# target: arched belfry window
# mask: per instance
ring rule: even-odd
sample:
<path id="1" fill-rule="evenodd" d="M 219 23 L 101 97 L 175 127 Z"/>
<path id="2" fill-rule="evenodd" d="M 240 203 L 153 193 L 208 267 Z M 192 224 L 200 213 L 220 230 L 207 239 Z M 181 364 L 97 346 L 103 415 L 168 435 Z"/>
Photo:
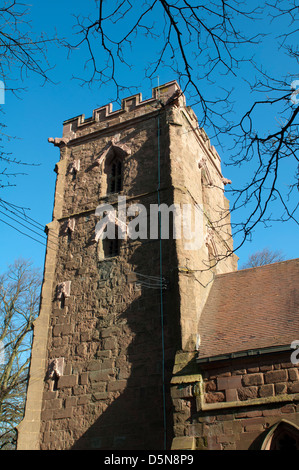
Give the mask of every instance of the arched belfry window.
<path id="1" fill-rule="evenodd" d="M 288 422 L 282 419 L 281 421 L 272 426 L 266 436 L 262 444 L 261 449 L 264 450 L 283 450 L 288 451 L 295 450 L 299 450 L 299 430 L 297 426 L 292 423 Z"/>
<path id="2" fill-rule="evenodd" d="M 123 164 L 122 159 L 116 156 L 117 157 L 114 157 L 109 166 L 108 171 L 108 192 L 111 193 L 116 193 L 121 191 L 122 189 L 123 177 Z"/>
<path id="3" fill-rule="evenodd" d="M 107 258 L 119 256 L 120 252 L 120 240 L 117 238 L 109 240 L 110 239 L 107 239 L 103 240 L 103 244 L 104 258 Z"/>
<path id="4" fill-rule="evenodd" d="M 123 190 L 124 182 L 124 162 L 127 156 L 131 154 L 131 150 L 128 145 L 119 141 L 119 135 L 116 135 L 110 142 L 106 147 L 102 153 L 98 156 L 94 163 L 94 166 L 103 167 L 103 174 L 107 178 L 103 178 L 101 186 L 101 197 L 108 193 L 117 193 Z"/>

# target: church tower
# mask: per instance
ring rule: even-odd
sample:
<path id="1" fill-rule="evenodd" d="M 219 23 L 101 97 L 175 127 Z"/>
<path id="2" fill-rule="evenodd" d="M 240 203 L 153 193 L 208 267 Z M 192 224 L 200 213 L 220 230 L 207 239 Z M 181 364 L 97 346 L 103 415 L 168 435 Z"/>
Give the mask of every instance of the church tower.
<path id="1" fill-rule="evenodd" d="M 87 449 L 134 450 L 171 449 L 174 432 L 174 417 L 170 389 L 170 383 L 176 355 L 181 351 L 191 355 L 200 345 L 199 319 L 215 275 L 236 270 L 236 256 L 232 254 L 229 205 L 224 193 L 225 184 L 230 183 L 222 174 L 219 156 L 198 122 L 193 110 L 186 105 L 184 94 L 174 81 L 153 89 L 151 99 L 143 100 L 140 94 L 123 99 L 121 109 L 113 111 L 110 104 L 94 110 L 91 119 L 83 115 L 64 121 L 62 138 L 49 139 L 60 151 L 60 159 L 55 168 L 57 175 L 53 219 L 47 226 L 48 238 L 40 312 L 34 326 L 34 337 L 25 415 L 18 429 L 18 449 Z"/>

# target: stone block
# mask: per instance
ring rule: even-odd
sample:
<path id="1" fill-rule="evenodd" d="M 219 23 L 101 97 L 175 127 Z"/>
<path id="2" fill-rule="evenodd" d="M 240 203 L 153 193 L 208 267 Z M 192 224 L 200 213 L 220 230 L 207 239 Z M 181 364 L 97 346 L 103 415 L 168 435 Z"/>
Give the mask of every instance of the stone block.
<path id="1" fill-rule="evenodd" d="M 229 402 L 237 401 L 238 400 L 238 396 L 237 389 L 227 389 L 225 392 L 226 401 Z"/>
<path id="2" fill-rule="evenodd" d="M 273 386 L 275 386 L 275 392 L 277 395 L 282 394 L 286 394 L 287 392 L 287 384 L 285 383 L 277 383 Z"/>
<path id="3" fill-rule="evenodd" d="M 69 363 L 68 363 L 64 365 L 63 374 L 66 375 L 72 375 L 72 365 Z"/>
<path id="4" fill-rule="evenodd" d="M 252 386 L 261 385 L 264 383 L 263 374 L 261 373 L 255 373 L 251 374 L 245 375 L 243 377 L 243 385 L 246 386 Z"/>
<path id="5" fill-rule="evenodd" d="M 112 381 L 108 383 L 108 391 L 113 392 L 118 391 L 122 392 L 126 387 L 127 385 L 127 381 L 125 380 L 115 380 L 117 381 Z"/>
<path id="6" fill-rule="evenodd" d="M 65 400 L 65 408 L 68 408 L 72 406 L 76 406 L 78 398 L 73 396 L 69 397 L 68 396 Z"/>
<path id="7" fill-rule="evenodd" d="M 205 384 L 205 388 L 206 392 L 215 391 L 216 391 L 217 388 L 215 380 L 210 380 Z"/>
<path id="8" fill-rule="evenodd" d="M 52 419 L 53 417 L 53 410 L 49 409 L 47 410 L 43 410 L 41 413 L 41 419 L 44 421 L 48 421 Z"/>
<path id="9" fill-rule="evenodd" d="M 89 376 L 88 372 L 83 372 L 85 373 L 81 373 L 80 378 L 80 385 L 87 385 L 88 383 L 88 374 Z"/>
<path id="10" fill-rule="evenodd" d="M 115 337 L 119 335 L 120 329 L 117 327 L 110 327 L 103 329 L 101 332 L 101 336 L 103 339 L 106 338 L 111 337 Z"/>
<path id="11" fill-rule="evenodd" d="M 106 370 L 113 369 L 113 368 L 115 364 L 115 360 L 112 358 L 104 358 L 100 366 L 101 371 L 102 370 Z"/>
<path id="12" fill-rule="evenodd" d="M 280 409 L 264 409 L 262 413 L 264 414 L 262 415 L 266 417 L 281 416 L 281 414 Z"/>
<path id="13" fill-rule="evenodd" d="M 101 365 L 101 361 L 99 360 L 95 360 L 91 361 L 88 365 L 87 370 L 91 371 L 95 371 L 99 370 Z"/>
<path id="14" fill-rule="evenodd" d="M 89 372 L 89 379 L 91 383 L 95 382 L 104 381 L 111 379 L 111 377 L 115 375 L 113 369 L 109 369 L 107 370 L 97 370 Z"/>
<path id="15" fill-rule="evenodd" d="M 74 385 L 76 386 L 73 386 L 72 390 L 72 394 L 75 396 L 79 396 L 85 393 L 86 393 L 86 389 L 85 391 L 86 386 L 78 385 Z"/>
<path id="16" fill-rule="evenodd" d="M 281 363 L 281 368 L 286 369 L 290 368 L 294 368 L 294 364 L 291 362 L 287 362 L 285 363 Z"/>
<path id="17" fill-rule="evenodd" d="M 269 384 L 271 383 L 286 382 L 288 378 L 287 375 L 287 371 L 283 369 L 279 369 L 281 370 L 277 370 L 266 372 L 265 375 L 265 383 Z"/>
<path id="18" fill-rule="evenodd" d="M 274 389 L 274 385 L 272 384 L 268 384 L 260 386 L 258 391 L 259 397 L 263 398 L 266 397 L 274 396 L 275 392 Z"/>
<path id="19" fill-rule="evenodd" d="M 60 409 L 62 406 L 62 399 L 57 399 L 59 398 L 51 400 L 46 400 L 45 403 L 45 409 Z"/>
<path id="20" fill-rule="evenodd" d="M 270 365 L 261 365 L 260 368 L 260 372 L 265 372 L 273 370 L 273 368 L 274 368 L 272 364 L 268 364 Z"/>
<path id="21" fill-rule="evenodd" d="M 212 403 L 221 402 L 225 401 L 225 397 L 224 393 L 220 392 L 210 392 L 206 394 L 205 395 L 205 399 L 206 403 Z"/>
<path id="22" fill-rule="evenodd" d="M 247 411 L 246 416 L 248 418 L 254 418 L 263 416 L 263 414 L 261 410 L 254 410 L 250 411 Z"/>
<path id="23" fill-rule="evenodd" d="M 94 382 L 91 384 L 91 388 L 92 392 L 102 392 L 106 391 L 107 385 L 107 383 L 105 382 Z"/>
<path id="24" fill-rule="evenodd" d="M 263 431 L 263 429 L 264 429 L 262 424 L 257 424 L 253 425 L 246 425 L 244 428 L 244 432 L 254 432 L 259 433 Z"/>
<path id="25" fill-rule="evenodd" d="M 68 376 L 62 376 L 59 378 L 57 387 L 58 389 L 65 388 L 69 388 L 74 386 L 77 384 L 78 376 L 76 375 L 70 375 Z"/>
<path id="26" fill-rule="evenodd" d="M 64 324 L 60 325 L 55 325 L 53 329 L 53 337 L 61 335 L 63 336 L 67 335 L 72 334 L 74 330 L 74 326 L 71 324 Z"/>
<path id="27" fill-rule="evenodd" d="M 291 383 L 289 383 L 287 388 L 288 392 L 289 393 L 293 394 L 294 393 L 299 393 L 299 381 Z"/>
<path id="28" fill-rule="evenodd" d="M 68 407 L 70 408 L 63 408 L 58 410 L 54 410 L 53 413 L 53 419 L 60 419 L 71 418 L 72 416 L 73 411 L 73 407 Z"/>
<path id="29" fill-rule="evenodd" d="M 114 350 L 117 346 L 117 342 L 116 338 L 112 337 L 109 337 L 104 340 L 103 341 L 103 349 L 106 350 Z"/>
<path id="30" fill-rule="evenodd" d="M 123 368 L 119 371 L 118 375 L 118 379 L 122 380 L 123 379 L 129 379 L 130 375 L 131 375 L 131 371 L 129 367 L 125 368 Z"/>
<path id="31" fill-rule="evenodd" d="M 242 386 L 241 381 L 242 379 L 240 375 L 236 376 L 224 377 L 218 377 L 217 380 L 217 388 L 220 392 L 220 390 L 232 389 L 236 389 Z"/>
<path id="32" fill-rule="evenodd" d="M 191 424 L 189 428 L 188 427 L 189 431 L 188 435 L 191 436 L 201 436 L 203 431 L 203 425 L 200 423 L 193 423 L 195 424 Z M 183 428 L 183 434 L 184 436 L 185 427 L 184 425 Z"/>
<path id="33" fill-rule="evenodd" d="M 291 404 L 287 404 L 280 409 L 281 413 L 295 413 L 296 411 L 295 405 Z"/>
<path id="34" fill-rule="evenodd" d="M 78 400 L 77 404 L 80 405 L 84 405 L 90 403 L 91 397 L 91 395 L 89 394 L 85 395 L 78 396 Z"/>
<path id="35" fill-rule="evenodd" d="M 217 442 L 222 444 L 225 443 L 229 444 L 234 443 L 235 437 L 233 433 L 231 433 L 233 432 L 217 436 L 216 441 L 217 439 Z"/>
<path id="36" fill-rule="evenodd" d="M 190 385 L 182 387 L 172 387 L 171 390 L 171 394 L 172 398 L 179 398 L 192 397 L 193 395 L 193 387 Z"/>
<path id="37" fill-rule="evenodd" d="M 48 443 L 50 442 L 54 443 L 57 441 L 61 442 L 64 441 L 65 437 L 65 431 L 46 431 L 45 433 L 44 431 L 43 437 L 44 443 Z"/>
<path id="38" fill-rule="evenodd" d="M 256 386 L 251 386 L 249 387 L 245 387 L 238 389 L 238 396 L 241 401 L 257 398 L 258 394 L 258 387 Z"/>
<path id="39" fill-rule="evenodd" d="M 171 449 L 172 450 L 195 450 L 195 441 L 194 437 L 189 437 L 185 436 L 183 437 L 175 437 L 172 442 Z"/>
<path id="40" fill-rule="evenodd" d="M 294 381 L 295 382 L 299 380 L 299 378 L 298 369 L 296 368 L 289 368 L 288 371 L 289 379 L 290 381 Z"/>
<path id="41" fill-rule="evenodd" d="M 245 426 L 258 425 L 262 425 L 266 422 L 265 421 L 264 417 L 260 416 L 256 417 L 249 417 L 242 420 L 242 425 Z"/>
<path id="42" fill-rule="evenodd" d="M 107 399 L 109 395 L 108 396 L 108 392 L 97 392 L 92 394 L 92 398 L 97 401 L 102 400 L 103 400 Z"/>
<path id="43" fill-rule="evenodd" d="M 246 374 L 246 369 L 237 369 L 239 370 L 234 370 L 232 373 L 232 375 L 242 375 Z"/>
<path id="44" fill-rule="evenodd" d="M 217 436 L 208 436 L 207 439 L 208 446 L 208 450 L 222 450 L 221 444 L 218 442 L 217 441 Z"/>
<path id="45" fill-rule="evenodd" d="M 225 429 L 227 425 L 230 426 L 230 424 L 229 422 L 234 420 L 235 416 L 235 414 L 233 413 L 223 413 L 225 414 L 216 415 L 218 416 L 214 418 L 218 420 L 216 421 L 223 421 L 223 426 Z M 227 424 L 226 422 L 227 420 Z"/>
<path id="46" fill-rule="evenodd" d="M 48 392 L 44 392 L 43 397 L 44 400 L 52 400 L 57 398 L 57 391 L 46 391 Z"/>

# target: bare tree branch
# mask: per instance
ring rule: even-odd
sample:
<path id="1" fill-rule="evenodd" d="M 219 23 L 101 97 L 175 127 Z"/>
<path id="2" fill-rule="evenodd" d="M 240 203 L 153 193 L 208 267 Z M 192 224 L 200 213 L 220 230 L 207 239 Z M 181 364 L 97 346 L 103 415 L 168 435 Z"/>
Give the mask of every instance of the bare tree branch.
<path id="1" fill-rule="evenodd" d="M 43 32 L 37 35 L 32 31 L 30 23 L 30 10 L 29 5 L 26 5 L 16 0 L 4 0 L 0 9 L 0 80 L 5 86 L 5 94 L 10 92 L 19 97 L 21 92 L 25 91 L 24 80 L 32 73 L 41 77 L 42 85 L 48 82 L 53 82 L 50 76 L 51 67 L 48 61 L 47 52 L 48 45 L 62 46 L 67 47 L 67 43 L 55 35 L 49 39 Z M 32 166 L 32 164 L 15 158 L 8 150 L 10 141 L 12 137 L 6 134 L 4 122 L 0 122 L 0 189 L 4 187 L 14 186 L 11 182 L 12 178 L 26 173 L 15 171 L 15 165 L 22 166 Z M 3 112 L 3 121 L 5 117 Z"/>
<path id="2" fill-rule="evenodd" d="M 19 259 L 10 267 L 8 271 L 0 276 L 0 344 L 4 345 L 4 362 L 0 364 L 0 448 L 10 448 L 15 426 L 19 423 L 23 415 L 30 358 L 33 322 L 38 315 L 40 294 L 41 278 L 40 271 L 33 269 L 31 261 Z"/>
<path id="3" fill-rule="evenodd" d="M 242 265 L 241 269 L 245 269 L 250 268 L 262 266 L 270 264 L 277 262 L 280 262 L 285 260 L 285 256 L 282 251 L 278 250 L 277 251 L 273 251 L 267 248 L 262 249 L 264 250 L 258 251 L 249 256 L 247 262 Z"/>

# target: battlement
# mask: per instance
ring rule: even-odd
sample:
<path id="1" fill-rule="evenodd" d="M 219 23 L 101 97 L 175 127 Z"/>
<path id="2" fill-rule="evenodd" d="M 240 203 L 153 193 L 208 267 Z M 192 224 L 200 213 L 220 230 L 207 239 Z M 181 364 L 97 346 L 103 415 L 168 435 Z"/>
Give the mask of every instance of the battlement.
<path id="1" fill-rule="evenodd" d="M 87 118 L 83 114 L 64 121 L 63 126 L 63 136 L 68 136 L 71 132 L 75 133 L 79 130 L 94 123 L 103 123 L 107 122 L 108 126 L 109 121 L 124 117 L 123 115 L 129 112 L 136 111 L 138 115 L 146 112 L 153 111 L 156 107 L 158 101 L 162 102 L 163 104 L 182 97 L 185 106 L 185 98 L 181 89 L 176 81 L 172 81 L 152 89 L 152 98 L 142 100 L 142 94 L 138 93 L 129 97 L 122 99 L 120 109 L 113 111 L 112 102 L 93 110 L 91 117 Z"/>
<path id="2" fill-rule="evenodd" d="M 85 136 L 97 131 L 105 129 L 132 119 L 138 118 L 157 110 L 163 105 L 177 105 L 185 110 L 183 114 L 200 139 L 206 150 L 210 155 L 212 163 L 215 165 L 214 159 L 218 159 L 217 168 L 220 173 L 220 158 L 215 148 L 211 144 L 209 139 L 203 128 L 199 128 L 197 117 L 191 107 L 186 105 L 186 99 L 180 87 L 177 82 L 174 80 L 152 89 L 152 97 L 142 101 L 142 94 L 138 93 L 122 99 L 120 109 L 114 110 L 112 103 L 107 104 L 93 110 L 91 117 L 85 118 L 85 113 L 63 121 L 63 134 L 61 138 L 49 138 L 48 141 L 59 147 L 65 145 L 74 140 Z"/>

